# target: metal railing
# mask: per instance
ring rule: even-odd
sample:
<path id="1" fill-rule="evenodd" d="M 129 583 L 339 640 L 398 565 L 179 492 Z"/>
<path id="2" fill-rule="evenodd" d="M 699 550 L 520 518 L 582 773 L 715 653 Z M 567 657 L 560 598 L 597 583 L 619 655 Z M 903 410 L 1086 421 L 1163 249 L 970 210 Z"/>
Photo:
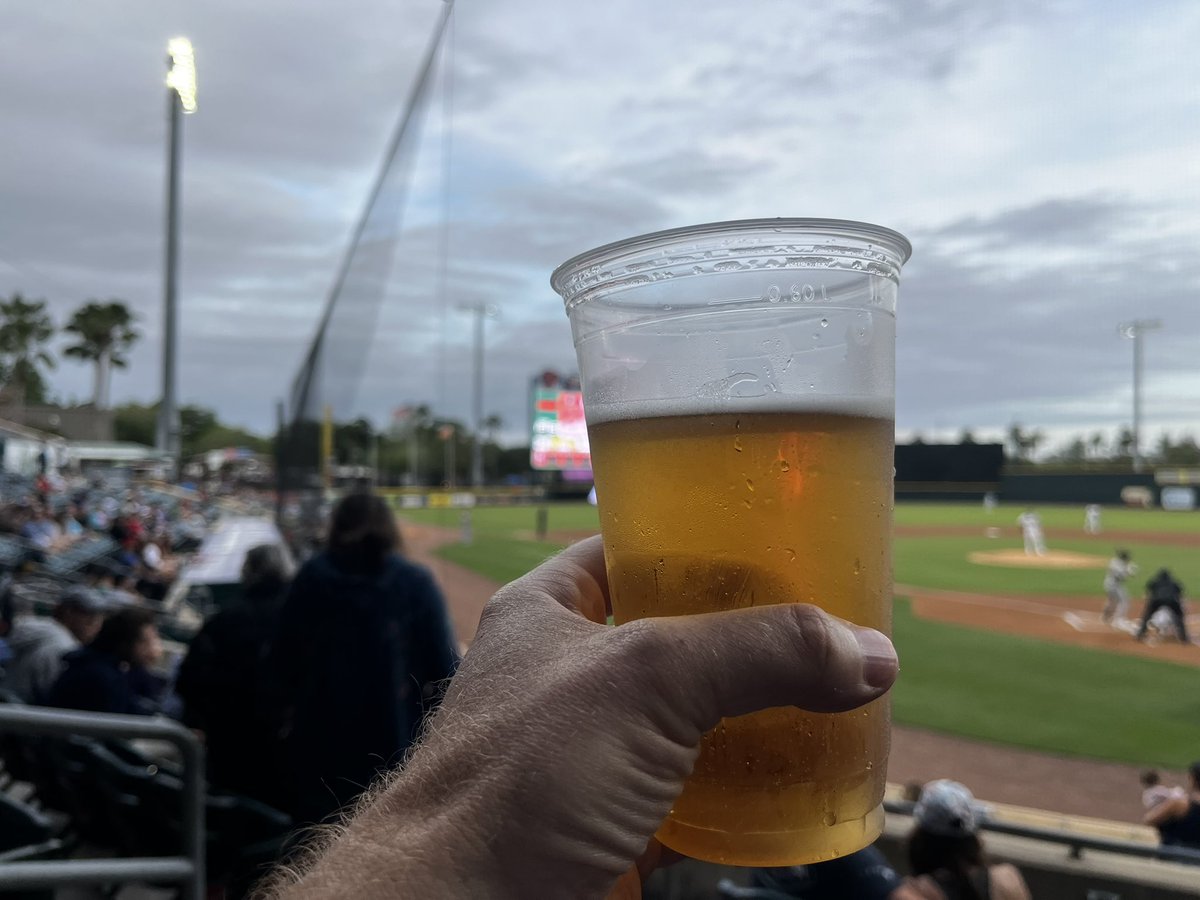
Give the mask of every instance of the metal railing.
<path id="1" fill-rule="evenodd" d="M 146 717 L 86 713 L 5 704 L 0 706 L 0 731 L 57 737 L 74 736 L 100 738 L 164 740 L 180 749 L 183 768 L 181 835 L 183 844 L 180 856 L 14 862 L 0 864 L 0 891 L 46 888 L 67 885 L 102 885 L 138 881 L 181 884 L 183 900 L 202 900 L 205 894 L 205 816 L 204 749 L 196 736 L 177 722 Z"/>
<path id="2" fill-rule="evenodd" d="M 980 824 L 981 830 L 1067 846 L 1069 858 L 1080 859 L 1085 850 L 1113 853 L 1127 856 L 1200 865 L 1200 851 L 1186 848 L 1142 843 L 1090 836 L 1068 831 L 1009 823 L 992 819 L 985 819 Z M 912 816 L 915 804 L 908 801 L 885 800 L 884 807 L 889 814 Z"/>

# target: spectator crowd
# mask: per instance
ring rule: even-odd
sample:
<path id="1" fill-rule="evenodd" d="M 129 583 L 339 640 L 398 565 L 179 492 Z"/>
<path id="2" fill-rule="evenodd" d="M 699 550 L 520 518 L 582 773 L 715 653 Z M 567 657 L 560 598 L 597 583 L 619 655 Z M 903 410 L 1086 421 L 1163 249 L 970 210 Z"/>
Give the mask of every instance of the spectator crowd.
<path id="1" fill-rule="evenodd" d="M 23 539 L 34 567 L 86 537 L 107 538 L 112 550 L 87 565 L 83 578 L 63 591 L 46 617 L 14 609 L 12 579 L 0 588 L 8 599 L 2 690 L 20 702 L 96 712 L 176 717 L 202 737 L 207 747 L 208 782 L 213 789 L 238 793 L 289 813 L 297 824 L 325 823 L 352 802 L 375 775 L 400 762 L 458 661 L 444 601 L 430 574 L 402 557 L 400 535 L 390 508 L 377 496 L 355 493 L 336 506 L 325 548 L 293 575 L 289 556 L 277 544 L 251 547 L 244 558 L 240 600 L 209 617 L 174 667 L 165 664 L 157 607 L 178 570 L 179 550 L 208 526 L 188 502 L 168 505 L 133 491 L 120 499 L 88 491 L 66 497 L 40 494 L 8 507 L 8 534 Z"/>

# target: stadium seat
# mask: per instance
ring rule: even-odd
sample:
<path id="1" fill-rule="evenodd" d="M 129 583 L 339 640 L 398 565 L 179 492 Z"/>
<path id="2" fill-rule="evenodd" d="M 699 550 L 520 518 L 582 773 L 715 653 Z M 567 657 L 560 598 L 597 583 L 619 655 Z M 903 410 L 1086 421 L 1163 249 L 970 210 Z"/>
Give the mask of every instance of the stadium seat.
<path id="1" fill-rule="evenodd" d="M 130 856 L 173 855 L 181 850 L 183 833 L 182 806 L 184 783 L 179 769 L 149 759 L 124 741 L 78 742 L 71 748 L 84 770 L 78 774 L 78 787 L 97 804 L 91 812 L 90 838 Z M 231 794 L 208 794 L 205 799 L 207 863 L 209 881 L 215 885 L 276 859 L 293 823 L 288 816 L 249 798 Z M 103 834 L 108 836 L 106 841 L 97 840 Z"/>
<path id="2" fill-rule="evenodd" d="M 29 746 L 30 742 L 24 735 L 13 733 L 0 733 L 0 758 L 3 762 L 6 774 L 19 781 L 34 783 L 35 762 L 36 755 Z M 0 704 L 24 705 L 23 701 L 10 691 L 0 688 Z"/>
<path id="3" fill-rule="evenodd" d="M 51 820 L 38 810 L 6 794 L 0 793 L 0 867 L 6 863 L 32 861 L 59 858 L 65 855 L 65 843 L 57 836 L 55 827 Z M 53 900 L 53 891 L 23 891 L 14 893 L 6 893 L 5 897 L 14 900 Z"/>
<path id="4" fill-rule="evenodd" d="M 20 848 L 45 843 L 56 837 L 53 823 L 43 813 L 7 794 L 0 793 L 0 852 L 7 852 Z"/>

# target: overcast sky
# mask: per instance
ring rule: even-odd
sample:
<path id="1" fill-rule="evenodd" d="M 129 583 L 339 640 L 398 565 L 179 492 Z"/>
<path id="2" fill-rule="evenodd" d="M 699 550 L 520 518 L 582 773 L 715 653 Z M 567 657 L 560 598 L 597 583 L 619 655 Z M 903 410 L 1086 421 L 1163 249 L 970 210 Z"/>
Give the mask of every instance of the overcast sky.
<path id="1" fill-rule="evenodd" d="M 574 357 L 562 304 L 547 284 L 551 268 L 582 249 L 638 233 L 692 223 L 758 216 L 825 216 L 875 222 L 907 233 L 916 248 L 900 287 L 897 422 L 903 433 L 1000 429 L 1013 420 L 1054 431 L 1112 429 L 1129 418 L 1131 345 L 1117 336 L 1117 323 L 1135 317 L 1160 317 L 1167 327 L 1147 338 L 1146 408 L 1152 428 L 1200 431 L 1200 3 L 1178 2 L 796 2 L 792 0 L 609 0 L 602 4 L 565 4 L 558 0 L 458 0 L 418 153 L 404 230 L 355 407 L 383 423 L 394 406 L 421 401 L 460 417 L 469 414 L 469 318 L 454 308 L 465 301 L 495 303 L 500 316 L 488 324 L 486 412 L 500 413 L 518 438 L 529 376 L 544 367 L 571 368 Z M 151 400 L 158 394 L 165 123 L 164 50 L 168 37 L 186 33 L 196 46 L 200 111 L 184 121 L 180 396 L 216 408 L 225 419 L 266 431 L 299 363 L 441 7 L 441 0 L 205 0 L 41 1 L 7 6 L 0 36 L 0 290 L 47 298 L 60 321 L 87 298 L 122 297 L 138 312 L 144 337 L 113 387 L 114 400 Z M 90 397 L 90 369 L 66 360 L 52 376 L 63 397 Z M 442 295 L 438 261 L 444 240 L 449 263 Z"/>

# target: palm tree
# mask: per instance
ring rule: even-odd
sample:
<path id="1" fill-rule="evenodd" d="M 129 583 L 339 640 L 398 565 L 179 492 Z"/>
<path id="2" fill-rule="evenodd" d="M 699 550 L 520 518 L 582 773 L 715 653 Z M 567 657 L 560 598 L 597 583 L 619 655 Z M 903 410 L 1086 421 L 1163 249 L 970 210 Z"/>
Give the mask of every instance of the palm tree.
<path id="1" fill-rule="evenodd" d="M 65 355 L 95 363 L 93 398 L 92 403 L 97 410 L 107 408 L 112 368 L 124 368 L 129 364 L 125 354 L 139 336 L 134 326 L 135 316 L 122 301 L 113 299 L 106 303 L 92 300 L 75 311 L 64 330 L 76 336 L 77 342 L 65 349 Z"/>
<path id="2" fill-rule="evenodd" d="M 4 359 L 8 384 L 20 388 L 25 404 L 44 404 L 46 397 L 46 382 L 40 367 L 54 368 L 54 360 L 44 348 L 55 332 L 53 321 L 47 311 L 45 301 L 27 301 L 17 292 L 8 301 L 0 301 L 0 354 Z"/>

